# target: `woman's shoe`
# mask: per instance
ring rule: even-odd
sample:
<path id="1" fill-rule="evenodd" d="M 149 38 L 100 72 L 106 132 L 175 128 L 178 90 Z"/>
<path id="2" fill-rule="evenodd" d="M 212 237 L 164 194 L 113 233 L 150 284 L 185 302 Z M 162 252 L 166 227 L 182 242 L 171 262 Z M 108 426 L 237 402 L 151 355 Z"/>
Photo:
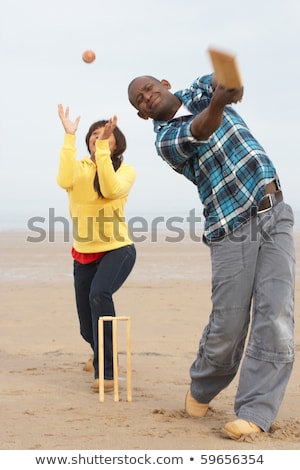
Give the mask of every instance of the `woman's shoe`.
<path id="1" fill-rule="evenodd" d="M 94 372 L 93 362 L 94 358 L 94 355 L 92 355 L 85 364 L 83 368 L 84 371 L 90 372 Z"/>
<path id="2" fill-rule="evenodd" d="M 112 391 L 114 388 L 114 380 L 112 379 L 104 379 L 104 391 L 109 392 L 107 391 Z M 93 391 L 99 393 L 99 379 L 95 379 L 95 380 L 91 387 Z"/>

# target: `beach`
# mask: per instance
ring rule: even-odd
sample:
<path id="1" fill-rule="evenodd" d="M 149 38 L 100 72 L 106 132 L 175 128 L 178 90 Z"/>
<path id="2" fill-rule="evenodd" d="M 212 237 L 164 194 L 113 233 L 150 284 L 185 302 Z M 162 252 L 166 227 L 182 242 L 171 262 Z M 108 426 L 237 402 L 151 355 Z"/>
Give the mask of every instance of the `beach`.
<path id="1" fill-rule="evenodd" d="M 122 288 L 114 296 L 118 316 L 130 316 L 132 343 L 132 402 L 126 401 L 125 347 L 123 343 L 124 335 L 119 327 L 120 402 L 114 402 L 112 393 L 106 393 L 104 402 L 100 404 L 98 394 L 91 390 L 93 374 L 82 369 L 92 352 L 80 336 L 73 289 L 71 242 L 59 232 L 41 241 L 28 241 L 28 233 L 21 231 L 1 232 L 1 400 L 2 404 L 0 438 L 2 450 L 120 449 L 179 450 L 200 449 L 227 450 L 299 450 L 300 442 L 300 302 L 300 270 L 297 264 L 295 311 L 295 365 L 279 413 L 269 432 L 246 437 L 240 441 L 233 441 L 223 436 L 222 429 L 226 422 L 235 419 L 233 407 L 238 377 L 213 400 L 206 417 L 199 419 L 188 417 L 184 409 L 185 396 L 189 386 L 189 368 L 195 357 L 200 337 L 210 313 L 210 271 L 209 250 L 204 244 L 186 238 L 177 243 L 167 242 L 162 233 L 155 242 L 149 238 L 136 244 L 137 260 L 133 271 Z M 295 234 L 298 259 L 300 247 L 300 232 Z"/>

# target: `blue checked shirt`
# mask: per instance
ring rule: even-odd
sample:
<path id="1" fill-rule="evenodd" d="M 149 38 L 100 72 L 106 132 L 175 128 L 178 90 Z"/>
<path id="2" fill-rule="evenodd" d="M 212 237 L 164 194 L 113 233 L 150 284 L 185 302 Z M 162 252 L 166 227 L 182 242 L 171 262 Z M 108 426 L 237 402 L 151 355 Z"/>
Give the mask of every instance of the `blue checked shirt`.
<path id="1" fill-rule="evenodd" d="M 212 75 L 207 75 L 195 80 L 191 87 L 175 93 L 192 114 L 170 120 L 166 122 L 154 121 L 154 130 L 156 134 L 156 148 L 159 155 L 176 171 L 182 174 L 196 185 L 204 208 L 203 213 L 205 218 L 204 239 L 207 243 L 215 241 L 222 238 L 256 214 L 259 202 L 265 194 L 264 186 L 275 179 L 279 183 L 274 166 L 262 147 L 253 136 L 243 120 L 232 106 L 225 106 L 222 123 L 207 141 L 198 141 L 191 135 L 191 123 L 194 116 L 202 111 L 208 106 L 213 94 L 212 84 Z"/>

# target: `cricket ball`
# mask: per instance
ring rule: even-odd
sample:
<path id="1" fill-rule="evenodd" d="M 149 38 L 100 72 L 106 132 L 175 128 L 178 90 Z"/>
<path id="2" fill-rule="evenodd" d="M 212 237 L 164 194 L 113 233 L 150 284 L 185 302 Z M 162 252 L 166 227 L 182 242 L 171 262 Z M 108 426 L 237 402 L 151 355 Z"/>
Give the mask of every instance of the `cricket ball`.
<path id="1" fill-rule="evenodd" d="M 83 51 L 82 58 L 85 63 L 91 63 L 95 61 L 96 57 L 96 55 L 94 51 L 90 50 Z"/>

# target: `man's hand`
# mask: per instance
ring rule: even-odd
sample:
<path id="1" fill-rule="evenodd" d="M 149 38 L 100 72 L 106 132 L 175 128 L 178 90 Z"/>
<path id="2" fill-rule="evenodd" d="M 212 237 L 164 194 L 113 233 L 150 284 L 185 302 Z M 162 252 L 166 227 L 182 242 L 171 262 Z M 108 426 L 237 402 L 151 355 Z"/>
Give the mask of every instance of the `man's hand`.
<path id="1" fill-rule="evenodd" d="M 219 84 L 218 84 L 215 89 L 212 99 L 217 105 L 217 102 L 220 106 L 224 106 L 229 104 L 236 103 L 240 102 L 242 100 L 244 88 L 242 87 L 240 88 L 228 89 Z"/>

